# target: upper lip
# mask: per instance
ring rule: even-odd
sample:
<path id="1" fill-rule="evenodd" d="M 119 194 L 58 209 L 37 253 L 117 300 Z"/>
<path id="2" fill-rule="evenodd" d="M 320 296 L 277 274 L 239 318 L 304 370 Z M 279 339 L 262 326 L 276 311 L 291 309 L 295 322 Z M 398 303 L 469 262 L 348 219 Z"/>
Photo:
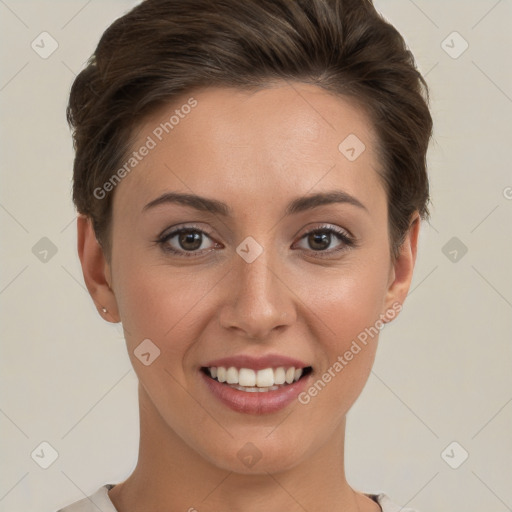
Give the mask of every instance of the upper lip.
<path id="1" fill-rule="evenodd" d="M 257 370 L 272 368 L 284 367 L 305 368 L 311 366 L 297 359 L 286 356 L 275 354 L 268 354 L 260 357 L 256 357 L 248 355 L 241 355 L 222 358 L 214 360 L 202 365 L 204 367 L 223 367 L 227 368 L 232 367 L 239 368 L 247 368 Z"/>

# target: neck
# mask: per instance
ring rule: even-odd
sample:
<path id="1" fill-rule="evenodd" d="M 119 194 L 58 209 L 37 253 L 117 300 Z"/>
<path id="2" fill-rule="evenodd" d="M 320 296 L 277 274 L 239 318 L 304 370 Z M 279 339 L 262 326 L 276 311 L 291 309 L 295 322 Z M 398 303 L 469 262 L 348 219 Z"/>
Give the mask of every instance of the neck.
<path id="1" fill-rule="evenodd" d="M 315 448 L 311 456 L 290 469 L 276 473 L 240 474 L 220 468 L 194 450 L 166 424 L 139 384 L 140 434 L 139 456 L 135 470 L 125 481 L 115 486 L 109 493 L 112 502 L 119 512 L 133 512 L 143 510 L 179 510 L 193 512 L 211 512 L 222 510 L 233 512 L 249 512 L 286 510 L 290 512 L 303 512 L 307 510 L 328 510 L 350 512 L 380 511 L 380 507 L 368 498 L 352 490 L 346 481 L 344 467 L 344 448 L 345 420 L 321 446 Z"/>

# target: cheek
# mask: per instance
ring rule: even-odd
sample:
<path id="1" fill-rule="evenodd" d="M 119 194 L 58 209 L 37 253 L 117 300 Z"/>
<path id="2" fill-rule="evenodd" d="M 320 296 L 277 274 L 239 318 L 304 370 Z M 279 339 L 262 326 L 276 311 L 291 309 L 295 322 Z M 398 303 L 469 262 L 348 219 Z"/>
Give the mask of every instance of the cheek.
<path id="1" fill-rule="evenodd" d="M 201 310 L 202 302 L 215 285 L 216 280 L 209 278 L 207 272 L 199 272 L 183 268 L 173 268 L 161 263 L 155 264 L 133 258 L 119 262 L 117 277 L 119 285 L 116 289 L 116 296 L 120 314 L 126 334 L 126 339 L 134 367 L 137 363 L 133 358 L 133 352 L 143 340 L 149 339 L 157 346 L 161 353 L 160 364 L 164 361 L 166 367 L 174 366 L 174 371 L 181 371 L 178 367 L 186 362 L 186 355 L 203 328 Z"/>
<path id="2" fill-rule="evenodd" d="M 353 272 L 349 275 L 338 276 L 336 280 L 327 277 L 316 281 L 317 285 L 322 285 L 311 297 L 311 308 L 321 318 L 314 323 L 319 327 L 315 337 L 324 356 L 321 366 L 316 372 L 311 384 L 299 398 L 299 402 L 304 405 L 309 415 L 309 421 L 318 428 L 322 425 L 333 430 L 346 414 L 361 393 L 369 377 L 376 353 L 379 333 L 376 323 L 381 312 L 384 289 L 379 272 Z"/>
<path id="3" fill-rule="evenodd" d="M 304 287 L 300 295 L 308 298 L 303 314 L 310 318 L 317 317 L 316 321 L 311 320 L 308 324 L 317 326 L 314 336 L 318 341 L 325 356 L 315 378 L 322 380 L 311 392 L 312 397 L 321 411 L 333 410 L 338 412 L 339 417 L 345 414 L 362 390 L 371 371 L 377 347 L 380 324 L 379 320 L 387 289 L 388 261 L 365 261 L 361 258 L 358 263 L 348 264 L 342 269 L 329 269 L 329 272 L 317 273 L 313 288 L 310 279 L 303 276 Z"/>
<path id="4" fill-rule="evenodd" d="M 322 332 L 330 339 L 335 348 L 342 347 L 345 343 L 355 337 L 367 327 L 374 325 L 382 311 L 387 289 L 387 262 L 368 262 L 360 261 L 337 268 L 328 269 L 324 272 L 315 271 L 315 276 L 301 276 L 302 289 L 298 295 L 304 297 L 303 303 L 320 318 L 316 323 L 325 327 Z"/>

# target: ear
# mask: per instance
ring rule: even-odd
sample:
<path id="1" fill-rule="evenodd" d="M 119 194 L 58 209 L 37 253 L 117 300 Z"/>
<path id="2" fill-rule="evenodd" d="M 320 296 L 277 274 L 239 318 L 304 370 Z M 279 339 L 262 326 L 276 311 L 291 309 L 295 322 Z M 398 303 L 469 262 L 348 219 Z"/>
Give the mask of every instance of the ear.
<path id="1" fill-rule="evenodd" d="M 110 266 L 104 255 L 103 249 L 98 242 L 90 218 L 81 214 L 77 218 L 77 245 L 78 253 L 82 268 L 85 283 L 90 294 L 101 316 L 109 322 L 116 323 L 120 321 L 117 304 L 114 292 L 111 287 L 112 280 Z M 103 312 L 104 307 L 107 311 Z"/>
<path id="2" fill-rule="evenodd" d="M 421 219 L 417 211 L 411 217 L 409 228 L 397 258 L 391 265 L 387 292 L 385 300 L 385 308 L 381 319 L 386 323 L 391 321 L 398 313 L 401 309 L 409 290 L 413 275 L 417 252 L 417 245 Z"/>

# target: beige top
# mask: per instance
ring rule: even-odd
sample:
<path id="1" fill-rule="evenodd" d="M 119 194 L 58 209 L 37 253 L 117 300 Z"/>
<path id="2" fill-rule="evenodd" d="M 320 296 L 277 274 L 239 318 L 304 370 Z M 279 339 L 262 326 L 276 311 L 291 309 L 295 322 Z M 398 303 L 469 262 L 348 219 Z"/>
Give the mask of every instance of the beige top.
<path id="1" fill-rule="evenodd" d="M 115 484 L 106 484 L 101 487 L 93 494 L 57 511 L 58 512 L 118 512 L 109 497 L 108 492 Z M 398 505 L 394 504 L 386 494 L 382 493 L 378 494 L 364 494 L 368 497 L 380 505 L 382 512 L 417 512 L 416 510 L 408 508 L 403 508 Z"/>

